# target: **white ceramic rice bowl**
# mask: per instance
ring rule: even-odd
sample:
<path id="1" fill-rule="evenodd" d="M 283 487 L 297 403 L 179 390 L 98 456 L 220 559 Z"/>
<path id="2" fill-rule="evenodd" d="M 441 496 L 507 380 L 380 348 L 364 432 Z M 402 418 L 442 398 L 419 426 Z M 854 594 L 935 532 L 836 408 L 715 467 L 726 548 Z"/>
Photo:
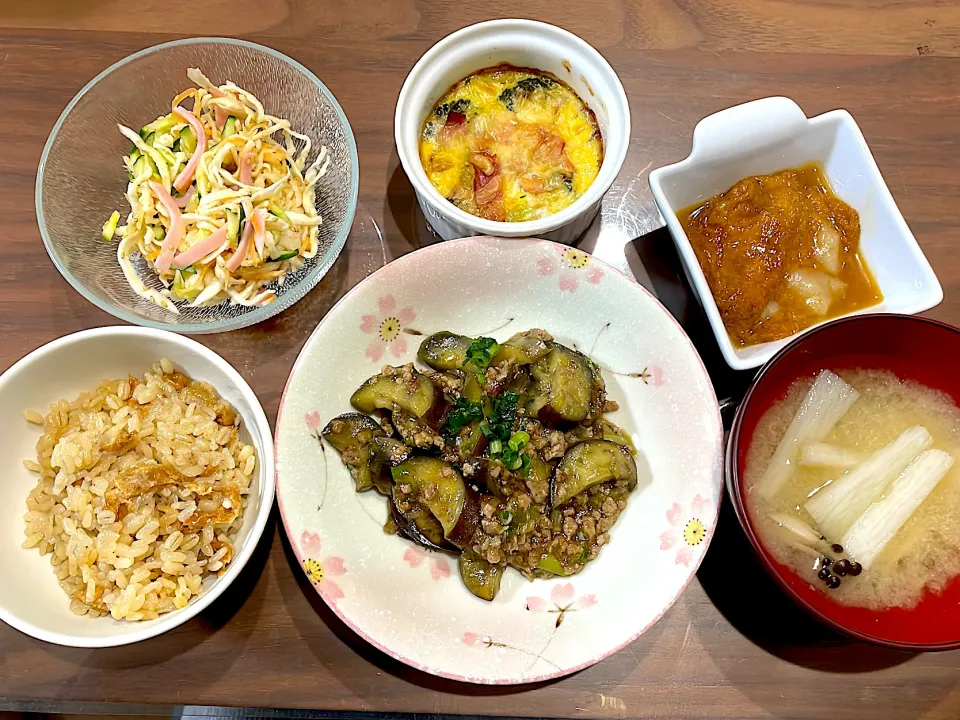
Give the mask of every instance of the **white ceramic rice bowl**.
<path id="1" fill-rule="evenodd" d="M 168 331 L 121 326 L 85 330 L 53 341 L 24 357 L 0 376 L 0 424 L 5 430 L 0 436 L 0 473 L 0 578 L 0 619 L 22 632 L 48 642 L 74 647 L 97 648 L 128 644 L 157 636 L 186 622 L 209 606 L 237 577 L 249 559 L 264 530 L 274 500 L 274 451 L 269 423 L 255 394 L 240 375 L 224 359 L 197 342 Z M 22 549 L 27 494 L 36 486 L 36 476 L 22 465 L 24 459 L 36 460 L 35 444 L 42 431 L 24 419 L 23 411 L 30 408 L 45 414 L 52 402 L 62 398 L 72 401 L 80 392 L 92 390 L 103 379 L 142 375 L 147 368 L 165 356 L 192 379 L 208 381 L 242 418 L 241 437 L 255 447 L 259 461 L 255 481 L 251 488 L 243 524 L 237 538 L 235 556 L 223 576 L 204 579 L 204 592 L 182 609 L 149 621 L 131 622 L 74 615 L 69 609 L 70 600 L 60 587 L 48 558 L 34 549 Z"/>

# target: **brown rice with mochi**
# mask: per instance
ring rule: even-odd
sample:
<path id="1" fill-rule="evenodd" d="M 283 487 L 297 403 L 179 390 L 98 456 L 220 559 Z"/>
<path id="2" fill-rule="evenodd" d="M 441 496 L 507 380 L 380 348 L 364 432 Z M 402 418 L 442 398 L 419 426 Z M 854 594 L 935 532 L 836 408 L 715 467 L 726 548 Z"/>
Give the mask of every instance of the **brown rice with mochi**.
<path id="1" fill-rule="evenodd" d="M 201 592 L 204 577 L 222 574 L 234 555 L 233 541 L 240 527 L 257 465 L 256 450 L 239 439 L 240 418 L 208 384 L 194 381 L 175 370 L 166 358 L 149 368 L 143 377 L 104 381 L 92 392 L 84 392 L 74 401 L 58 400 L 46 416 L 27 409 L 25 419 L 44 427 L 36 446 L 37 458 L 23 463 L 40 478 L 28 497 L 24 548 L 35 548 L 48 556 L 74 613 L 95 617 L 108 614 L 129 621 L 148 620 L 184 606 Z"/>

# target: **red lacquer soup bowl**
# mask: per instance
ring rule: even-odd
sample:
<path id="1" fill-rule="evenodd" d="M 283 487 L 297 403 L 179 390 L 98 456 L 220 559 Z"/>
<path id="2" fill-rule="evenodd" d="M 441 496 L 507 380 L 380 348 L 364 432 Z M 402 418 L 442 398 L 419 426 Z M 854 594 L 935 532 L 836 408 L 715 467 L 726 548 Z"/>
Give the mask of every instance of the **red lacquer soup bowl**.
<path id="1" fill-rule="evenodd" d="M 909 650 L 946 650 L 960 647 L 960 575 L 952 579 L 941 594 L 928 593 L 913 609 L 872 610 L 840 605 L 823 590 L 781 563 L 765 548 L 752 525 L 743 483 L 749 446 L 759 420 L 771 405 L 785 396 L 790 385 L 800 377 L 812 377 L 822 369 L 840 370 L 857 368 L 890 370 L 902 379 L 910 379 L 945 392 L 960 404 L 960 330 L 932 320 L 904 315 L 880 314 L 845 318 L 824 325 L 798 338 L 778 353 L 757 375 L 734 420 L 726 453 L 726 483 L 739 520 L 766 569 L 781 587 L 801 606 L 824 623 L 844 633 L 872 643 Z"/>

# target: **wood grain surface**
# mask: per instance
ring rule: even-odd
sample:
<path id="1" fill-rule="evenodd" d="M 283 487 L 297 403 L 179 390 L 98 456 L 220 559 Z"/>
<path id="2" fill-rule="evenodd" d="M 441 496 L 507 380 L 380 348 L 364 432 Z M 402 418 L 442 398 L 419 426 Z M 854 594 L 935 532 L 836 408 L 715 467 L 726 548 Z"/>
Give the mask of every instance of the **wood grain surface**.
<path id="1" fill-rule="evenodd" d="M 358 139 L 361 171 L 359 210 L 346 251 L 317 288 L 287 313 L 251 329 L 199 339 L 234 364 L 255 389 L 272 419 L 289 369 L 312 328 L 343 292 L 389 260 L 430 241 L 393 146 L 392 113 L 403 78 L 419 56 L 443 35 L 472 22 L 518 14 L 562 25 L 597 47 L 619 72 L 630 100 L 634 123 L 629 158 L 584 246 L 629 269 L 683 321 L 709 366 L 721 397 L 740 391 L 749 379 L 727 371 L 679 272 L 679 262 L 647 187 L 648 170 L 687 156 L 694 124 L 707 114 L 757 97 L 786 94 L 812 115 L 843 106 L 857 118 L 896 200 L 944 285 L 945 301 L 929 315 L 960 325 L 960 59 L 960 4 L 946 1 L 842 0 L 549 0 L 467 3 L 402 0 L 167 0 L 160 4 L 114 0 L 2 2 L 0 17 L 0 370 L 40 345 L 72 331 L 118 322 L 89 304 L 60 277 L 44 252 L 34 213 L 34 181 L 42 146 L 64 104 L 97 72 L 136 49 L 190 35 L 230 35 L 262 42 L 294 57 L 315 71 L 341 101 Z M 806 618 L 771 583 L 758 567 L 733 515 L 725 505 L 713 545 L 694 583 L 659 623 L 626 649 L 589 670 L 539 687 L 473 688 L 417 673 L 375 651 L 342 625 L 292 567 L 290 549 L 274 521 L 254 559 L 229 592 L 201 617 L 162 637 L 127 648 L 94 651 L 52 647 L 0 626 L 0 700 L 92 701 L 554 717 L 857 718 L 955 718 L 960 716 L 960 652 L 910 656 L 845 640 Z"/>

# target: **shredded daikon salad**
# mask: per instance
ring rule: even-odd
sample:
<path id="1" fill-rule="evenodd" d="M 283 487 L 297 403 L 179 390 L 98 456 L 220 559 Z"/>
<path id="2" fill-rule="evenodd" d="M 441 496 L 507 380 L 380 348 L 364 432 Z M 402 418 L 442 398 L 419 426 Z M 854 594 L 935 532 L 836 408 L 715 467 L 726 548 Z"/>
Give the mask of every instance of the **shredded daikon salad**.
<path id="1" fill-rule="evenodd" d="M 173 98 L 171 113 L 157 118 L 137 132 L 121 125 L 120 132 L 134 143 L 124 162 L 130 181 L 125 194 L 131 209 L 125 224 L 118 226 L 120 212 L 115 212 L 104 225 L 103 238 L 110 241 L 119 234 L 118 261 L 133 291 L 178 315 L 175 302 L 183 301 L 197 307 L 227 302 L 248 306 L 267 305 L 277 298 L 270 284 L 282 285 L 286 274 L 295 271 L 317 253 L 320 218 L 315 209 L 315 185 L 330 166 L 326 148 L 321 146 L 314 161 L 307 167 L 312 145 L 310 138 L 291 129 L 290 121 L 268 114 L 255 96 L 230 82 L 217 87 L 198 69 L 189 69 L 186 76 L 196 85 Z M 146 286 L 131 261 L 137 251 L 150 264 L 165 287 L 159 291 Z M 189 99 L 194 102 L 190 110 L 180 104 Z"/>

